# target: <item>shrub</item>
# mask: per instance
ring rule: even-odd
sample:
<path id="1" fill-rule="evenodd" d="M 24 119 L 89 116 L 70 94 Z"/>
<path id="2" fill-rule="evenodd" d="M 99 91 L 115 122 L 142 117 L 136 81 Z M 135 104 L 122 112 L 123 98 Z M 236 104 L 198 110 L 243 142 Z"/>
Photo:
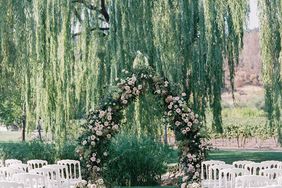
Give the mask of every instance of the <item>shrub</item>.
<path id="1" fill-rule="evenodd" d="M 0 158 L 4 160 L 7 159 L 18 159 L 23 161 L 24 162 L 31 159 L 38 159 L 47 160 L 49 164 L 50 163 L 54 163 L 56 158 L 56 152 L 55 145 L 53 144 L 48 144 L 37 141 L 31 141 L 33 142 L 28 142 L 8 143 L 1 143 L 0 146 Z"/>
<path id="2" fill-rule="evenodd" d="M 29 142 L 18 142 L 4 143 L 0 143 L 0 159 L 4 160 L 9 159 L 16 159 L 21 160 L 25 162 L 32 159 L 40 159 L 48 161 L 48 163 L 53 164 L 56 160 L 61 159 L 78 159 L 78 155 L 77 157 L 75 150 L 76 144 L 74 143 L 68 143 L 64 144 L 61 148 L 55 146 L 57 145 L 50 143 L 46 143 L 38 141 L 33 141 Z"/>
<path id="3" fill-rule="evenodd" d="M 161 175 L 166 171 L 166 162 L 171 152 L 171 149 L 154 140 L 150 138 L 142 137 L 138 138 L 134 135 L 129 135 L 122 134 L 115 136 L 112 141 L 109 148 L 109 159 L 103 170 L 103 176 L 106 182 L 108 182 L 112 185 L 128 186 L 145 185 L 155 185 L 159 183 Z"/>
<path id="4" fill-rule="evenodd" d="M 75 151 L 76 151 L 77 144 L 74 142 L 69 142 L 65 143 L 61 148 L 58 148 L 58 154 L 57 158 L 60 159 L 68 159 L 79 160 L 79 157 Z"/>

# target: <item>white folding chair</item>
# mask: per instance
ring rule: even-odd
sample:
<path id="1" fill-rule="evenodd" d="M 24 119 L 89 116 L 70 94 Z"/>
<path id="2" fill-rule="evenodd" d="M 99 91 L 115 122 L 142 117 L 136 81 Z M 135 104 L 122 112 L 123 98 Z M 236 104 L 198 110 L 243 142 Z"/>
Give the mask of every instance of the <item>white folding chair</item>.
<path id="1" fill-rule="evenodd" d="M 46 178 L 42 175 L 26 173 L 21 173 L 17 174 L 14 174 L 13 176 L 13 180 L 24 184 L 25 188 L 43 188 L 48 186 L 46 182 Z"/>
<path id="2" fill-rule="evenodd" d="M 202 186 L 206 187 L 210 187 L 213 186 L 214 183 L 213 180 L 209 179 L 210 174 L 209 167 L 214 165 L 225 164 L 225 162 L 224 161 L 214 160 L 210 160 L 206 161 L 203 161 L 201 164 L 201 174 Z"/>
<path id="3" fill-rule="evenodd" d="M 248 164 L 255 163 L 253 161 L 242 160 L 238 161 L 235 161 L 231 164 L 234 165 L 235 168 L 245 168 L 245 165 Z"/>
<path id="4" fill-rule="evenodd" d="M 232 165 L 228 164 L 217 164 L 219 165 L 214 165 L 209 167 L 209 173 L 210 171 L 209 175 L 209 179 L 215 179 L 215 180 L 219 178 L 218 174 L 220 170 L 232 168 L 236 168 Z"/>
<path id="5" fill-rule="evenodd" d="M 230 168 L 228 169 L 223 169 L 219 171 L 219 187 L 221 188 L 225 188 L 229 187 L 231 188 L 235 188 L 235 178 L 239 176 L 249 175 L 249 171 L 245 169 L 241 168 Z"/>
<path id="6" fill-rule="evenodd" d="M 261 170 L 260 175 L 268 177 L 270 180 L 276 181 L 277 178 L 282 176 L 282 169 L 272 168 L 267 169 Z"/>
<path id="7" fill-rule="evenodd" d="M 55 172 L 56 170 L 56 174 L 58 174 L 59 181 L 60 187 L 69 187 L 70 185 L 69 180 L 69 176 L 68 169 L 66 165 L 52 164 L 51 165 L 47 165 L 42 167 L 44 169 L 49 169 L 54 171 Z"/>
<path id="8" fill-rule="evenodd" d="M 271 160 L 267 160 L 269 161 L 264 161 L 260 163 L 263 164 L 265 167 L 265 169 L 272 168 L 279 168 L 281 161 Z"/>
<path id="9" fill-rule="evenodd" d="M 23 184 L 21 183 L 14 182 L 8 181 L 0 181 L 0 188 L 25 188 Z"/>
<path id="10" fill-rule="evenodd" d="M 28 170 L 28 164 L 12 164 L 8 167 L 12 168 L 16 168 L 25 171 L 23 172 L 28 172 L 29 168 Z"/>
<path id="11" fill-rule="evenodd" d="M 235 178 L 235 188 L 255 188 L 253 187 L 261 188 L 265 186 L 267 186 L 271 184 L 270 180 L 266 177 L 257 175 L 247 175 L 245 176 L 239 176 Z"/>
<path id="12" fill-rule="evenodd" d="M 32 174 L 36 174 L 41 175 L 45 177 L 46 183 L 48 188 L 60 188 L 60 182 L 59 173 L 58 175 L 57 170 L 54 171 L 53 169 L 43 168 L 35 168 L 37 169 L 30 170 L 31 175 Z"/>
<path id="13" fill-rule="evenodd" d="M 22 161 L 15 159 L 9 159 L 5 160 L 5 167 L 8 167 L 12 164 L 22 164 Z"/>
<path id="14" fill-rule="evenodd" d="M 270 160 L 268 161 L 263 161 L 260 163 L 264 165 L 266 169 L 271 168 L 279 168 L 281 161 Z"/>
<path id="15" fill-rule="evenodd" d="M 45 160 L 40 160 L 34 159 L 36 160 L 28 160 L 27 163 L 29 167 L 29 171 L 30 170 L 38 168 L 42 168 L 44 166 L 48 165 L 48 162 Z"/>
<path id="16" fill-rule="evenodd" d="M 4 167 L 4 161 L 0 159 L 0 167 Z"/>
<path id="17" fill-rule="evenodd" d="M 68 178 L 70 185 L 74 185 L 82 181 L 81 172 L 80 162 L 76 160 L 61 160 L 56 162 L 58 163 L 56 164 L 63 165 L 67 166 L 68 176 Z"/>
<path id="18" fill-rule="evenodd" d="M 23 170 L 18 169 L 14 168 L 6 167 L 1 167 L 0 170 L 0 176 L 5 177 L 5 180 L 10 181 L 8 180 L 12 180 L 12 176 L 15 174 L 19 173 L 23 173 Z"/>
<path id="19" fill-rule="evenodd" d="M 213 165 L 224 164 L 226 163 L 224 161 L 214 160 L 210 160 L 208 161 L 203 161 L 201 164 L 201 179 L 204 180 L 208 179 L 209 177 L 209 167 Z"/>
<path id="20" fill-rule="evenodd" d="M 245 169 L 247 169 L 250 173 L 250 175 L 260 175 L 261 170 L 263 170 L 267 168 L 267 165 L 266 164 L 256 163 L 250 163 L 245 165 Z"/>

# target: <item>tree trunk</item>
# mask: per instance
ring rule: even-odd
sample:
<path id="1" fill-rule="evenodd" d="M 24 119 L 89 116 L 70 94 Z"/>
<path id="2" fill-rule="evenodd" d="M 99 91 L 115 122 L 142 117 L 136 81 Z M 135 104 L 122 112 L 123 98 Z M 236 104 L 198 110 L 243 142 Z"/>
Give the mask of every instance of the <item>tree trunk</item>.
<path id="1" fill-rule="evenodd" d="M 23 114 L 22 119 L 22 141 L 24 142 L 26 138 L 25 132 L 26 128 L 26 116 L 27 115 Z"/>
<path id="2" fill-rule="evenodd" d="M 167 125 L 165 125 L 164 130 L 164 144 L 168 144 L 167 137 Z"/>

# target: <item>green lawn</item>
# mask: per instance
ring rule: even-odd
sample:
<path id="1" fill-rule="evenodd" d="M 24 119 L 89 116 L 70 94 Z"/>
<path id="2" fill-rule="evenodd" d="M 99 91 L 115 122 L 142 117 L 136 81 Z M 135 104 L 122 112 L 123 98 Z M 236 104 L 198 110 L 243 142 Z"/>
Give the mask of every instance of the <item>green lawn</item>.
<path id="1" fill-rule="evenodd" d="M 259 162 L 267 160 L 277 160 L 282 161 L 282 150 L 281 152 L 279 151 L 224 151 L 220 150 L 218 151 L 212 151 L 209 153 L 208 160 L 212 160 L 210 159 L 216 160 L 220 160 L 225 161 L 225 162 L 230 164 L 234 161 L 243 160 L 249 160 L 257 162 Z"/>
<path id="2" fill-rule="evenodd" d="M 275 160 L 282 161 L 282 151 L 257 151 L 229 150 L 213 150 L 215 151 L 210 151 L 208 155 L 208 160 L 220 160 L 224 161 L 229 164 L 230 164 L 235 161 L 242 160 L 250 160 L 255 162 L 259 162 L 269 160 Z M 169 163 L 177 163 L 178 159 L 177 152 L 176 149 L 171 155 L 171 157 Z"/>

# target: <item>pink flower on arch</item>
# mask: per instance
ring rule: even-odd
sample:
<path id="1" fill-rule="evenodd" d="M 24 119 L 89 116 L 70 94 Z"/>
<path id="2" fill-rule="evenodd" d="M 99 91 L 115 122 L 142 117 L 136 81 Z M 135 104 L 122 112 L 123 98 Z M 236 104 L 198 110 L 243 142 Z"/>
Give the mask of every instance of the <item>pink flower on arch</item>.
<path id="1" fill-rule="evenodd" d="M 96 131 L 96 135 L 101 136 L 103 134 L 102 131 Z"/>
<path id="2" fill-rule="evenodd" d="M 176 121 L 175 124 L 177 126 L 179 126 L 181 123 L 182 122 Z"/>
<path id="3" fill-rule="evenodd" d="M 176 111 L 179 115 L 181 113 L 181 109 L 179 108 L 177 108 Z"/>
<path id="4" fill-rule="evenodd" d="M 117 124 L 116 124 L 111 128 L 114 130 L 118 130 L 118 128 L 119 128 Z"/>
<path id="5" fill-rule="evenodd" d="M 173 101 L 173 97 L 170 95 L 168 96 L 167 97 L 165 100 L 166 103 L 169 103 Z"/>
<path id="6" fill-rule="evenodd" d="M 94 156 L 93 156 L 89 159 L 93 162 L 95 162 L 96 161 L 96 157 Z"/>

